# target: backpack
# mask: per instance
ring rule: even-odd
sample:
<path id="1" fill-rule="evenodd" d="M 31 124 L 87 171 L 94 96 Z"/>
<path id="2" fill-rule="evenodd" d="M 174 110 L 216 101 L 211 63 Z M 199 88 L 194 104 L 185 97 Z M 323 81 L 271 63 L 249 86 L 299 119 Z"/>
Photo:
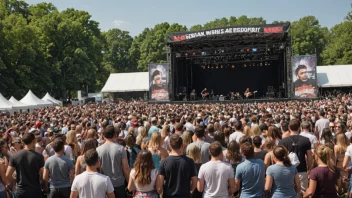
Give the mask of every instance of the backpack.
<path id="1" fill-rule="evenodd" d="M 129 164 L 129 167 L 132 168 L 133 168 L 135 162 L 138 155 L 140 151 L 140 149 L 136 146 L 132 147 L 128 147 L 127 152 L 128 155 L 127 156 Z"/>
<path id="2" fill-rule="evenodd" d="M 289 138 L 291 141 L 292 142 L 292 146 L 289 152 L 289 155 L 288 156 L 290 160 L 292 165 L 297 166 L 295 167 L 299 166 L 300 162 L 298 157 L 296 153 L 297 153 L 297 149 L 298 141 L 300 137 L 299 136 L 296 144 L 290 137 L 289 135 Z"/>

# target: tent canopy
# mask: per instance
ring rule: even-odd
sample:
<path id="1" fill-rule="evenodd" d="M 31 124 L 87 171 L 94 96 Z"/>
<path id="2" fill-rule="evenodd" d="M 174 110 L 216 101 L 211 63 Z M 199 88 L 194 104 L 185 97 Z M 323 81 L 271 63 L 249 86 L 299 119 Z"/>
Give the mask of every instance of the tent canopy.
<path id="1" fill-rule="evenodd" d="M 52 103 L 56 105 L 62 105 L 62 102 L 58 100 L 57 100 L 48 93 L 46 93 L 46 95 L 41 99 L 44 101 Z"/>
<path id="2" fill-rule="evenodd" d="M 43 107 L 52 106 L 53 104 L 49 102 L 44 101 L 40 99 L 37 96 L 36 97 L 30 89 L 28 92 L 20 101 L 21 102 L 28 105 L 32 105 L 38 107 Z"/>
<path id="3" fill-rule="evenodd" d="M 9 100 L 13 105 L 15 107 L 18 109 L 22 109 L 22 110 L 26 109 L 30 109 L 31 107 L 35 107 L 34 106 L 23 104 L 25 103 L 20 102 L 15 98 L 12 96 Z"/>
<path id="4" fill-rule="evenodd" d="M 14 105 L 9 101 L 0 93 L 0 109 L 3 110 L 11 110 Z"/>
<path id="5" fill-rule="evenodd" d="M 101 92 L 123 92 L 144 91 L 149 91 L 149 76 L 148 72 L 135 72 L 133 73 L 116 73 L 110 74 L 110 75 L 108 79 Z"/>
<path id="6" fill-rule="evenodd" d="M 317 69 L 317 75 L 318 83 L 319 87 L 341 87 L 352 86 L 352 65 L 334 65 L 332 66 L 318 66 Z"/>

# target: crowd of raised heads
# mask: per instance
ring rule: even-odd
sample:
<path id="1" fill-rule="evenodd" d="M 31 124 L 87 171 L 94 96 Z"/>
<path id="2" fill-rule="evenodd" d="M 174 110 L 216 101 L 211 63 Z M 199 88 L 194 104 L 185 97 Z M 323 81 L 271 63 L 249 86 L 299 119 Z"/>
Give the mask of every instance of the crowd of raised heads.
<path id="1" fill-rule="evenodd" d="M 138 198 L 179 197 L 272 197 L 276 198 L 289 197 L 327 197 L 332 198 L 352 195 L 351 163 L 352 159 L 352 95 L 342 94 L 332 99 L 236 104 L 150 104 L 143 102 L 128 102 L 93 104 L 65 107 L 51 107 L 35 110 L 29 113 L 2 114 L 0 120 L 1 137 L 0 142 L 0 198 L 39 198 L 44 197 L 63 198 L 67 197 L 76 198 L 134 197 Z"/>

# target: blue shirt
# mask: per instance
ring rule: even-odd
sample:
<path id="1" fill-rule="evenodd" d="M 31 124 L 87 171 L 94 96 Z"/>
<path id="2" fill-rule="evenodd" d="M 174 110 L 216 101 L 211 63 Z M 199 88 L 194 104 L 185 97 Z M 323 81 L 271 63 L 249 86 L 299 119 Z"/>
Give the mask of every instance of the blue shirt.
<path id="1" fill-rule="evenodd" d="M 158 132 L 159 130 L 159 128 L 155 126 L 151 126 L 151 127 L 148 132 L 148 138 L 151 139 L 153 132 Z"/>
<path id="2" fill-rule="evenodd" d="M 265 173 L 265 166 L 263 160 L 259 159 L 248 159 L 238 165 L 236 169 L 236 173 L 235 178 L 237 180 L 241 180 L 242 184 L 241 194 L 241 198 L 264 198 L 265 194 L 264 195 Z"/>
<path id="3" fill-rule="evenodd" d="M 269 197 L 274 198 L 279 198 L 283 197 L 288 198 L 296 198 L 296 193 L 294 187 L 294 178 L 295 176 L 298 172 L 295 166 L 291 165 L 292 166 L 287 167 L 281 164 L 276 164 L 268 167 L 266 174 L 271 176 L 273 179 L 272 187 L 271 192 Z"/>

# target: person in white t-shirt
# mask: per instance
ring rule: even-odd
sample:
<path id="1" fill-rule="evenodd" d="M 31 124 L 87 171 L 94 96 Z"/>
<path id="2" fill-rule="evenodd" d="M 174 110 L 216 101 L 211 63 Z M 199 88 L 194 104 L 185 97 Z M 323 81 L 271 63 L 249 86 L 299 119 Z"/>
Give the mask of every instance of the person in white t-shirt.
<path id="1" fill-rule="evenodd" d="M 319 144 L 319 143 L 316 136 L 314 135 L 310 132 L 311 126 L 311 124 L 309 122 L 305 121 L 303 123 L 302 121 L 301 127 L 301 131 L 300 135 L 308 138 L 311 144 L 311 149 L 314 150 Z"/>
<path id="2" fill-rule="evenodd" d="M 215 142 L 210 145 L 209 150 L 211 157 L 211 161 L 208 162 L 202 165 L 199 171 L 198 175 L 198 179 L 197 188 L 200 193 L 204 190 L 203 197 L 207 198 L 214 197 L 228 197 L 232 195 L 235 191 L 235 186 L 234 171 L 231 165 L 222 161 L 223 158 L 222 147 L 219 142 Z"/>
<path id="3" fill-rule="evenodd" d="M 70 198 L 77 198 L 79 195 L 79 198 L 105 198 L 106 196 L 109 198 L 114 198 L 115 196 L 114 192 L 114 188 L 111 181 L 109 177 L 101 174 L 97 172 L 97 168 L 101 167 L 98 154 L 96 150 L 92 149 L 85 152 L 84 159 L 86 163 L 86 171 L 81 174 L 76 176 L 72 184 Z"/>
<path id="4" fill-rule="evenodd" d="M 242 131 L 242 122 L 240 121 L 235 121 L 234 126 L 236 131 L 229 136 L 229 142 L 233 141 L 237 141 L 235 142 L 239 143 L 240 138 L 244 136 L 243 132 Z"/>

